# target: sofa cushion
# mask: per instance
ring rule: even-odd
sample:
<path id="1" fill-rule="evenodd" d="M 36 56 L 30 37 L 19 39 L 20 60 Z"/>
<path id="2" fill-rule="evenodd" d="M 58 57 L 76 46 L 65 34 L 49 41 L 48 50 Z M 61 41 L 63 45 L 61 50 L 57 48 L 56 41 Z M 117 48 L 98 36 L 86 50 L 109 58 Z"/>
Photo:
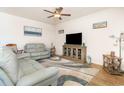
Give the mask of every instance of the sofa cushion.
<path id="1" fill-rule="evenodd" d="M 18 75 L 18 80 L 20 80 L 24 75 L 24 73 L 21 66 L 20 65 L 19 63 Z"/>
<path id="2" fill-rule="evenodd" d="M 44 69 L 44 67 L 36 61 L 29 59 L 24 59 L 17 61 L 19 62 L 19 66 L 20 66 L 23 73 L 24 74 L 19 76 L 24 76 L 35 72 L 40 69 Z"/>
<path id="3" fill-rule="evenodd" d="M 35 53 L 30 53 L 31 56 L 40 56 L 42 54 L 39 52 L 33 52 Z"/>
<path id="4" fill-rule="evenodd" d="M 31 56 L 37 56 L 48 55 L 49 53 L 49 51 L 41 51 L 43 52 L 38 52 L 30 53 Z"/>
<path id="5" fill-rule="evenodd" d="M 37 48 L 41 48 L 45 49 L 45 45 L 42 43 L 36 43 L 35 46 Z"/>
<path id="6" fill-rule="evenodd" d="M 42 43 L 29 43 L 25 45 L 25 52 L 38 52 L 46 50 L 45 49 L 45 45 Z"/>
<path id="7" fill-rule="evenodd" d="M 48 68 L 43 71 L 42 69 L 37 71 L 36 72 L 29 75 L 25 76 L 19 80 L 20 81 L 16 84 L 19 86 L 26 86 L 31 85 L 29 86 L 33 85 L 38 84 L 36 83 L 42 82 L 48 79 L 54 77 L 57 73 L 58 75 L 58 69 L 54 67 L 49 67 L 51 68 Z"/>
<path id="8" fill-rule="evenodd" d="M 0 83 L 1 81 L 0 86 L 12 86 L 13 84 L 5 72 L 1 69 L 0 70 Z"/>
<path id="9" fill-rule="evenodd" d="M 16 84 L 18 75 L 18 65 L 16 56 L 12 51 L 12 50 L 6 47 L 2 47 L 1 49 L 0 47 L 0 67 L 6 72 L 8 76 L 12 81 L 15 85 Z"/>
<path id="10" fill-rule="evenodd" d="M 39 53 L 42 55 L 48 55 L 49 53 L 49 51 L 44 51 Z"/>

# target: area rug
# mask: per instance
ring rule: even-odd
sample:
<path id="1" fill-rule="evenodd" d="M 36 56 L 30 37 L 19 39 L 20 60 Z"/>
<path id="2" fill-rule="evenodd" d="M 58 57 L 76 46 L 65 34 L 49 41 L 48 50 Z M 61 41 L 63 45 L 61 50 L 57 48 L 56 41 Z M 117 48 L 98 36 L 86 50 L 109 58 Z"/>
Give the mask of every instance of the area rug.
<path id="1" fill-rule="evenodd" d="M 89 75 L 95 76 L 99 71 L 100 70 L 96 68 L 92 68 L 87 64 L 76 63 L 72 61 L 62 58 L 60 61 L 53 61 L 49 59 L 47 59 L 39 60 L 40 63 L 46 67 L 59 67 L 69 69 L 78 71 Z"/>
<path id="2" fill-rule="evenodd" d="M 65 68 L 58 67 L 59 71 L 59 77 L 58 75 L 59 78 L 64 75 L 65 75 L 69 76 L 67 75 L 73 76 L 77 78 L 81 79 L 85 82 L 86 80 L 86 82 L 90 82 L 90 81 L 94 76 L 83 73 L 78 71 Z M 72 81 L 75 82 L 77 81 L 75 79 L 75 81 L 71 79 L 70 78 L 72 77 L 67 77 L 69 78 L 65 81 L 63 81 L 65 86 L 65 82 L 68 86 L 72 86 L 73 84 L 72 85 Z M 78 81 L 76 84 L 76 86 L 78 82 L 79 85 L 79 83 Z M 81 86 L 83 85 L 81 84 L 80 84 Z M 83 86 L 85 85 L 84 83 Z M 70 82 L 71 80 L 71 84 Z M 68 81 L 69 81 L 69 82 L 68 83 Z"/>
<path id="3" fill-rule="evenodd" d="M 70 69 L 68 68 L 75 70 L 79 70 L 79 68 L 87 68 L 90 66 L 86 64 L 85 65 L 80 63 L 76 63 L 72 61 L 62 58 L 60 61 L 55 61 L 48 59 L 39 60 L 39 64 L 40 62 L 41 64 L 47 66 L 45 67 L 54 66 L 67 68 Z"/>
<path id="4" fill-rule="evenodd" d="M 39 60 L 39 61 L 43 66 L 48 67 L 56 67 L 60 70 L 59 71 L 58 86 L 62 86 L 63 84 L 63 86 L 68 85 L 68 86 L 77 85 L 84 86 L 88 84 L 88 82 L 90 82 L 93 77 L 96 76 L 96 75 L 99 71 L 99 69 L 95 68 L 91 68 L 89 65 L 85 64 L 76 63 L 72 61 L 68 60 L 62 58 L 60 61 L 53 61 L 49 59 Z"/>

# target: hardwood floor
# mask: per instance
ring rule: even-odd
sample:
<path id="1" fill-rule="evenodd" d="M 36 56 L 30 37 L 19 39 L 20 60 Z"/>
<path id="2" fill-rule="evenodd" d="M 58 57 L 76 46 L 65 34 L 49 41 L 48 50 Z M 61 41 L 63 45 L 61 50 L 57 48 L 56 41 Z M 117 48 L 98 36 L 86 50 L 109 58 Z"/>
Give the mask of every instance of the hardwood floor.
<path id="1" fill-rule="evenodd" d="M 111 75 L 105 71 L 104 71 L 102 66 L 101 65 L 93 64 L 92 63 L 91 67 L 98 68 L 100 70 L 98 74 L 90 81 L 88 85 L 91 86 L 120 86 L 124 85 L 124 74 L 123 76 Z"/>
<path id="2" fill-rule="evenodd" d="M 88 85 L 91 86 L 120 86 L 124 85 L 124 74 L 123 76 L 111 75 L 103 70 L 102 66 L 100 65 L 94 64 L 89 65 L 94 68 L 98 68 L 100 70 L 96 76 L 90 81 Z M 72 74 L 71 72 L 70 74 Z M 43 66 L 43 63 L 42 64 Z"/>
<path id="3" fill-rule="evenodd" d="M 94 67 L 100 69 L 99 73 L 90 81 L 89 85 L 94 86 L 113 86 L 124 85 L 124 75 L 120 76 L 115 75 L 111 75 L 103 70 L 102 66 L 94 64 L 92 64 L 91 67 Z"/>

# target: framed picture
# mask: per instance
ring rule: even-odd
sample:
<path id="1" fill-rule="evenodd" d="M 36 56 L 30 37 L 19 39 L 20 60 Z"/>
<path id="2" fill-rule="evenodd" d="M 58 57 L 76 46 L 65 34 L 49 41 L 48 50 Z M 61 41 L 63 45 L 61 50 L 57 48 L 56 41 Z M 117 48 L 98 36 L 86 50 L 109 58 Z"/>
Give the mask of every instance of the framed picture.
<path id="1" fill-rule="evenodd" d="M 64 30 L 59 30 L 58 33 L 60 34 L 64 34 Z"/>
<path id="2" fill-rule="evenodd" d="M 98 29 L 103 28 L 107 28 L 107 21 L 103 21 L 103 22 L 94 23 L 93 25 L 93 29 Z"/>
<path id="3" fill-rule="evenodd" d="M 40 28 L 29 26 L 24 26 L 24 35 L 27 36 L 36 36 L 40 37 L 42 34 L 42 29 Z"/>

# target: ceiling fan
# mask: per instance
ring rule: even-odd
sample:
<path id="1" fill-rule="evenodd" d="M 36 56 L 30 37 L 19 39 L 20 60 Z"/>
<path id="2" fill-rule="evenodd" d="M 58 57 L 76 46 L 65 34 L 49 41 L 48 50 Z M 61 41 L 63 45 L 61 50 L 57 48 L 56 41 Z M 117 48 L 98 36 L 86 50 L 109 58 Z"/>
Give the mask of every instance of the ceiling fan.
<path id="1" fill-rule="evenodd" d="M 48 18 L 55 17 L 60 19 L 58 20 L 62 20 L 62 18 L 60 17 L 65 16 L 71 16 L 71 14 L 61 14 L 61 13 L 63 9 L 63 7 L 58 7 L 60 8 L 56 8 L 54 12 L 52 12 L 48 10 L 43 10 L 45 11 L 52 14 L 53 15 L 46 17 Z"/>

